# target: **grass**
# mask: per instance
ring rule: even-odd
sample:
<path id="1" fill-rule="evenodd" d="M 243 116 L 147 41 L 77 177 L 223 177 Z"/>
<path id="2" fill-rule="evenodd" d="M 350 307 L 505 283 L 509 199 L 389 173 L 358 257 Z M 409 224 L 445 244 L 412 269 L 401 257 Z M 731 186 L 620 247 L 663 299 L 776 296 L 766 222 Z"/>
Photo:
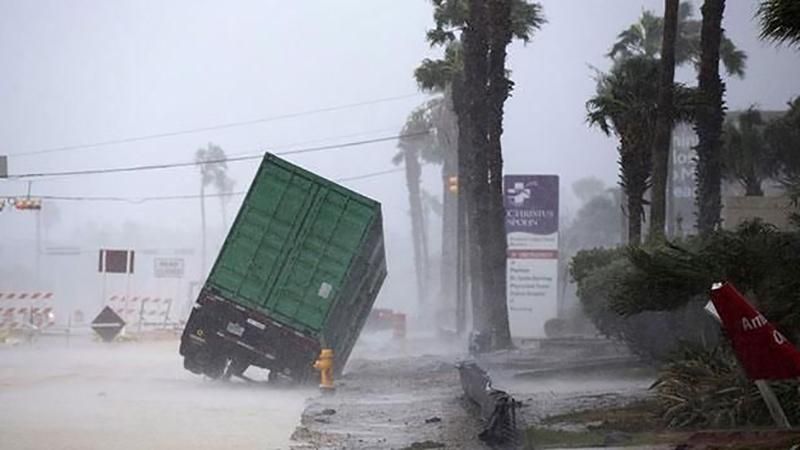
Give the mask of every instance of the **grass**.
<path id="1" fill-rule="evenodd" d="M 526 444 L 528 449 L 597 447 L 603 446 L 654 445 L 674 443 L 686 438 L 686 434 L 667 432 L 656 414 L 657 406 L 652 400 L 643 400 L 621 407 L 602 408 L 579 411 L 549 417 L 543 420 L 541 424 L 529 428 L 526 432 Z"/>

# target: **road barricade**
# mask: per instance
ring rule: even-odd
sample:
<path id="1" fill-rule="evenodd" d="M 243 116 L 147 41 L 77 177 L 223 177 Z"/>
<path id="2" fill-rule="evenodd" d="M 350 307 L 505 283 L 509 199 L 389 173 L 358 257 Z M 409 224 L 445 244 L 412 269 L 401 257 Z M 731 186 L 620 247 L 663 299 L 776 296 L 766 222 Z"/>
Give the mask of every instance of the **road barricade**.
<path id="1" fill-rule="evenodd" d="M 40 291 L 31 291 L 27 292 L 0 292 L 0 329 L 13 330 L 26 327 L 40 329 L 51 327 L 55 322 L 54 304 L 55 296 L 52 292 Z"/>

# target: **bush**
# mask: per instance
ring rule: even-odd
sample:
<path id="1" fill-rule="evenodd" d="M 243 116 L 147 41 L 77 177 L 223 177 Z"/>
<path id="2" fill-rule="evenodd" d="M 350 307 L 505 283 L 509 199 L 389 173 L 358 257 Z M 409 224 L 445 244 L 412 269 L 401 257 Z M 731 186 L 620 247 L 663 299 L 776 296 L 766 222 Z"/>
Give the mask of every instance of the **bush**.
<path id="1" fill-rule="evenodd" d="M 570 268 L 570 273 L 578 288 L 577 293 L 584 311 L 601 334 L 625 342 L 631 351 L 647 360 L 658 363 L 665 361 L 687 341 L 695 344 L 715 345 L 719 337 L 719 325 L 703 311 L 704 303 L 696 302 L 688 303 L 671 311 L 646 311 L 625 315 L 616 310 L 612 302 L 621 286 L 624 286 L 633 275 L 635 269 L 629 258 L 627 249 L 596 249 L 580 252 L 573 258 Z"/>
<path id="2" fill-rule="evenodd" d="M 744 224 L 734 231 L 718 231 L 704 240 L 695 238 L 679 243 L 669 243 L 653 248 L 631 248 L 626 251 L 630 268 L 610 293 L 609 307 L 625 316 L 643 311 L 671 311 L 694 303 L 703 304 L 707 301 L 710 287 L 714 282 L 730 281 L 754 303 L 768 319 L 786 335 L 796 338 L 800 335 L 800 279 L 796 270 L 800 265 L 800 235 L 795 232 L 780 232 L 770 225 L 755 221 Z"/>
<path id="3" fill-rule="evenodd" d="M 740 368 L 729 346 L 724 344 L 712 349 L 686 347 L 674 360 L 663 367 L 659 377 L 654 386 L 662 417 L 670 428 L 713 428 L 743 426 L 772 425 L 772 419 L 765 404 L 753 382 L 749 381 Z M 796 424 L 800 418 L 800 399 L 796 381 L 771 384 L 783 407 L 790 422 Z"/>

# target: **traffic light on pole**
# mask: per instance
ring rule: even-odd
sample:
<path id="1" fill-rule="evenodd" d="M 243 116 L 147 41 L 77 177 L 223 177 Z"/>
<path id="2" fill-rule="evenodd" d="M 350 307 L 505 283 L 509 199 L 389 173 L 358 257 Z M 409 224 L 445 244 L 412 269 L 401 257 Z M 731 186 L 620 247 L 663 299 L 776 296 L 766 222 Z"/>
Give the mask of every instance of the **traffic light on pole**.
<path id="1" fill-rule="evenodd" d="M 23 198 L 19 198 L 14 201 L 14 205 L 16 209 L 21 210 L 41 210 L 41 199 Z"/>
<path id="2" fill-rule="evenodd" d="M 6 199 L 4 199 L 0 198 L 0 212 L 2 212 L 4 208 L 6 203 Z"/>
<path id="3" fill-rule="evenodd" d="M 452 175 L 447 177 L 447 187 L 449 192 L 455 194 L 457 194 L 459 189 L 458 176 L 454 175 Z"/>

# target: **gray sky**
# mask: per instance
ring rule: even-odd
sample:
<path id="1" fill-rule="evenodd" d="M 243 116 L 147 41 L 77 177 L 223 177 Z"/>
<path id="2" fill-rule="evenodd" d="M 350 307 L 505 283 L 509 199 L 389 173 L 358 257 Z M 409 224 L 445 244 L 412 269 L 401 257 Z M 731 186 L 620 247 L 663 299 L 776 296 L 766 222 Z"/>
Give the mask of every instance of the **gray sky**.
<path id="1" fill-rule="evenodd" d="M 212 140 L 231 154 L 284 149 L 296 143 L 332 143 L 396 134 L 409 111 L 425 96 L 238 128 L 40 156 L 12 156 L 21 152 L 214 125 L 415 93 L 412 71 L 422 58 L 438 54 L 423 39 L 431 23 L 431 6 L 426 0 L 254 1 L 46 1 L 0 0 L 0 154 L 10 154 L 10 172 L 15 173 L 189 161 L 198 147 Z M 636 20 L 644 8 L 661 11 L 662 0 L 544 0 L 544 10 L 549 22 L 527 47 L 516 43 L 509 53 L 516 89 L 507 106 L 504 146 L 507 173 L 552 173 L 561 175 L 565 209 L 573 213 L 577 206 L 569 187 L 579 177 L 594 175 L 611 184 L 616 182 L 616 141 L 586 127 L 584 103 L 594 91 L 591 66 L 606 69 L 610 62 L 604 57 L 617 33 Z M 764 108 L 780 108 L 793 96 L 800 94 L 800 53 L 759 42 L 754 17 L 755 0 L 729 1 L 724 24 L 732 40 L 750 56 L 745 80 L 728 80 L 728 105 L 732 110 L 754 104 Z M 147 196 L 197 193 L 199 180 L 196 167 L 177 170 L 55 179 L 33 183 L 34 194 Z M 70 232 L 89 218 L 97 223 L 117 225 L 134 220 L 194 234 L 199 214 L 196 200 L 138 204 L 58 203 L 63 226 L 52 231 L 54 240 L 69 241 Z M 337 178 L 390 169 L 395 143 L 292 156 L 288 158 L 327 177 Z M 409 240 L 406 194 L 402 172 L 346 184 L 383 202 L 391 251 L 402 253 Z M 17 213 L 0 215 L 4 235 L 19 239 L 30 236 L 30 219 Z M 257 162 L 241 162 L 230 167 L 239 189 L 246 188 Z M 0 195 L 24 193 L 25 184 L 0 181 Z M 437 168 L 425 169 L 428 189 L 438 193 Z M 405 257 L 395 261 L 402 271 L 410 265 Z M 683 69 L 678 75 L 691 83 L 692 73 Z"/>

